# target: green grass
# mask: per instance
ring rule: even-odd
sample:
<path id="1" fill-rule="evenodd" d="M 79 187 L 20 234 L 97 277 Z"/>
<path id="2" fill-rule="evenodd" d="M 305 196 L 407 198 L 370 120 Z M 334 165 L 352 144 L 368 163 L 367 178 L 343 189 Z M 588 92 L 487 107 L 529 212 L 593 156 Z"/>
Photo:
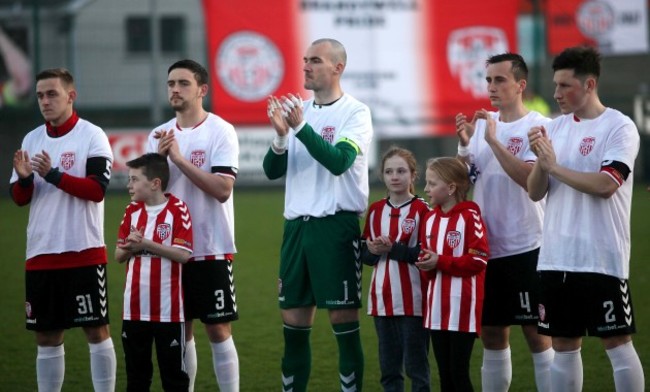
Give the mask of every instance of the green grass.
<path id="1" fill-rule="evenodd" d="M 280 389 L 280 362 L 283 346 L 281 322 L 277 305 L 277 270 L 282 227 L 283 191 L 274 189 L 237 189 L 235 196 L 237 245 L 239 252 L 234 263 L 240 319 L 233 324 L 234 339 L 239 353 L 242 391 L 270 391 Z M 0 198 L 0 248 L 6 253 L 0 265 L 0 318 L 3 328 L 3 337 L 0 344 L 0 391 L 36 391 L 35 360 L 36 351 L 33 334 L 24 329 L 24 266 L 25 232 L 28 209 L 16 207 L 8 198 Z M 633 216 L 631 278 L 638 333 L 633 340 L 650 379 L 650 359 L 650 244 L 648 240 L 650 212 L 650 194 L 640 185 L 634 195 Z M 312 391 L 337 391 L 337 347 L 324 311 L 319 311 L 312 335 L 313 360 L 310 387 Z M 64 391 L 91 391 L 88 349 L 80 329 L 72 329 L 65 334 L 66 372 Z M 610 364 L 599 340 L 588 337 L 583 344 L 584 391 L 614 391 Z M 118 359 L 117 391 L 125 390 L 125 377 L 123 355 L 119 333 L 122 291 L 124 276 L 123 266 L 111 261 L 109 266 L 111 330 Z M 512 330 L 513 381 L 511 391 L 531 391 L 535 389 L 531 359 L 520 332 Z M 376 337 L 370 316 L 362 317 L 362 335 L 365 358 L 365 391 L 380 391 Z M 208 342 L 199 322 L 196 335 L 199 363 L 196 391 L 216 390 Z M 106 202 L 105 234 L 110 253 L 114 247 L 117 228 L 128 200 L 124 194 L 110 194 Z M 481 342 L 476 341 L 471 370 L 475 388 L 480 391 Z M 435 361 L 430 357 L 433 390 L 439 389 Z M 151 390 L 161 391 L 157 373 Z M 369 277 L 367 272 L 364 276 L 364 303 Z M 384 191 L 377 188 L 371 198 L 380 198 Z"/>

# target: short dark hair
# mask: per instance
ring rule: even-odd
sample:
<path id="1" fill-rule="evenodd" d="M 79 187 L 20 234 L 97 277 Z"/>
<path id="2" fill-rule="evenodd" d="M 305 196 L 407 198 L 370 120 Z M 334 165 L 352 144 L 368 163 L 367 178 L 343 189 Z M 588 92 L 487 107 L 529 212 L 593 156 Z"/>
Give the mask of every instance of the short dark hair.
<path id="1" fill-rule="evenodd" d="M 511 62 L 512 67 L 511 69 L 516 81 L 522 80 L 527 80 L 528 76 L 528 68 L 522 56 L 516 53 L 507 52 L 505 53 L 497 54 L 489 57 L 486 61 L 486 66 L 503 62 L 507 61 Z"/>
<path id="2" fill-rule="evenodd" d="M 161 181 L 161 187 L 163 191 L 166 190 L 170 176 L 169 165 L 166 157 L 157 153 L 147 153 L 126 163 L 127 167 L 135 169 L 142 168 L 142 172 L 146 177 L 150 181 L 158 177 Z"/>
<path id="3" fill-rule="evenodd" d="M 43 70 L 36 75 L 36 80 L 37 82 L 41 80 L 56 78 L 60 79 L 64 87 L 74 87 L 74 79 L 70 71 L 65 68 L 54 68 L 48 69 Z"/>
<path id="4" fill-rule="evenodd" d="M 180 68 L 181 69 L 186 69 L 192 72 L 199 86 L 209 84 L 209 76 L 207 71 L 202 65 L 197 62 L 193 60 L 187 59 L 183 59 L 185 60 L 180 60 L 172 64 L 168 69 L 168 75 L 172 70 Z"/>
<path id="5" fill-rule="evenodd" d="M 596 48 L 584 46 L 565 48 L 554 60 L 552 64 L 552 68 L 554 72 L 559 70 L 570 69 L 574 70 L 574 76 L 579 77 L 593 76 L 598 80 L 601 68 L 601 56 Z"/>

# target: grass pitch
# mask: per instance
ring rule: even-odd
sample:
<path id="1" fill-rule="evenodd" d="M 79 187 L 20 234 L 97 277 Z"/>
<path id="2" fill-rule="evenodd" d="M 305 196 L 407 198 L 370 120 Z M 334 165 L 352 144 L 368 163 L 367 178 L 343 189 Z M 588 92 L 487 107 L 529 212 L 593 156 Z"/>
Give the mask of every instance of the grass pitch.
<path id="1" fill-rule="evenodd" d="M 283 347 L 282 329 L 277 303 L 277 273 L 282 226 L 283 190 L 278 188 L 260 189 L 237 189 L 235 193 L 236 235 L 238 252 L 235 263 L 235 274 L 240 321 L 233 323 L 233 334 L 239 354 L 242 392 L 280 390 L 280 363 Z M 36 391 L 35 361 L 36 351 L 33 334 L 24 329 L 24 269 L 25 233 L 28 209 L 15 206 L 9 199 L 3 197 L 0 201 L 0 247 L 6 252 L 0 265 L 0 317 L 3 327 L 3 337 L 0 343 L 0 391 Z M 638 332 L 633 339 L 646 371 L 646 377 L 650 379 L 650 249 L 648 220 L 650 216 L 650 195 L 644 187 L 636 186 L 633 205 L 631 280 Z M 313 391 L 337 391 L 338 385 L 336 343 L 324 311 L 319 311 L 312 333 L 312 369 L 309 387 Z M 88 348 L 81 330 L 74 329 L 65 332 L 66 374 L 63 391 L 92 391 L 90 376 Z M 584 391 L 614 391 L 610 364 L 599 340 L 587 337 L 583 343 Z M 122 290 L 124 282 L 124 267 L 111 260 L 109 268 L 111 330 L 118 360 L 117 391 L 125 390 L 126 379 L 120 335 Z M 532 360 L 525 347 L 521 332 L 513 328 L 511 336 L 513 371 L 512 391 L 535 391 Z M 361 319 L 365 364 L 364 390 L 380 391 L 376 336 L 371 317 L 364 315 Z M 217 390 L 212 369 L 210 349 L 202 324 L 195 325 L 199 367 L 195 391 Z M 111 257 L 119 223 L 129 199 L 124 193 L 109 194 L 106 200 L 105 238 Z M 480 391 L 481 342 L 475 344 L 471 370 L 475 389 Z M 439 389 L 435 361 L 432 354 L 429 361 L 432 371 L 432 390 Z M 162 390 L 156 370 L 151 391 Z M 364 275 L 364 304 L 370 275 L 367 269 Z M 383 189 L 374 189 L 371 201 L 382 197 Z"/>

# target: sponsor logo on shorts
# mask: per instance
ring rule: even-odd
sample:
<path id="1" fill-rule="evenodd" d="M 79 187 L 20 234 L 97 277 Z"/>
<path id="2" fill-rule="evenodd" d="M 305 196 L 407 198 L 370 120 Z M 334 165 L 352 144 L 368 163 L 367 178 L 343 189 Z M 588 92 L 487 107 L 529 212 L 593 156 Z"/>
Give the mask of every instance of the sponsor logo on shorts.
<path id="1" fill-rule="evenodd" d="M 348 300 L 327 300 L 325 301 L 326 305 L 353 305 L 354 303 L 354 301 Z"/>
<path id="2" fill-rule="evenodd" d="M 72 320 L 76 323 L 85 322 L 90 322 L 99 320 L 99 317 L 95 316 L 85 316 L 81 317 L 77 317 Z"/>
<path id="3" fill-rule="evenodd" d="M 61 168 L 62 166 L 65 170 L 69 170 L 74 166 L 75 160 L 75 153 L 73 152 L 65 152 L 61 154 L 60 160 Z"/>
<path id="4" fill-rule="evenodd" d="M 207 318 L 210 319 L 216 319 L 226 317 L 233 315 L 233 312 L 229 312 L 225 311 L 223 312 L 218 312 L 210 314 L 207 315 Z"/>

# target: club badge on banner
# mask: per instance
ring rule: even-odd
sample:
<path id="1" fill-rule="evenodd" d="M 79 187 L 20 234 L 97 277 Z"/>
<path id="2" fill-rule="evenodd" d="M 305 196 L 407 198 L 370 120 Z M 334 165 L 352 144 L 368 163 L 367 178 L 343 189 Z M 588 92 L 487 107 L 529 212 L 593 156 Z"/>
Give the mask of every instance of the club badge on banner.
<path id="1" fill-rule="evenodd" d="M 647 0 L 565 0 L 561 1 L 549 1 L 546 9 L 548 26 L 548 46 L 551 54 L 557 54 L 567 47 L 582 45 L 587 45 L 597 47 L 603 55 L 616 55 L 646 53 L 650 50 L 648 40 L 648 10 Z"/>
<path id="2" fill-rule="evenodd" d="M 459 2 L 416 0 L 367 1 L 361 0 L 340 1 L 336 0 L 264 2 L 245 0 L 231 2 L 204 0 L 213 110 L 233 124 L 267 124 L 266 98 L 269 94 L 280 95 L 295 91 L 307 99 L 312 93 L 303 90 L 303 53 L 313 40 L 326 37 L 342 41 L 348 53 L 348 61 L 342 82 L 343 90 L 370 106 L 377 133 L 381 136 L 398 137 L 454 133 L 454 116 L 460 111 L 471 113 L 480 108 L 489 108 L 485 80 L 485 61 L 489 55 L 516 50 L 515 28 L 517 7 L 516 2 L 505 0 L 492 1 L 470 0 Z"/>

